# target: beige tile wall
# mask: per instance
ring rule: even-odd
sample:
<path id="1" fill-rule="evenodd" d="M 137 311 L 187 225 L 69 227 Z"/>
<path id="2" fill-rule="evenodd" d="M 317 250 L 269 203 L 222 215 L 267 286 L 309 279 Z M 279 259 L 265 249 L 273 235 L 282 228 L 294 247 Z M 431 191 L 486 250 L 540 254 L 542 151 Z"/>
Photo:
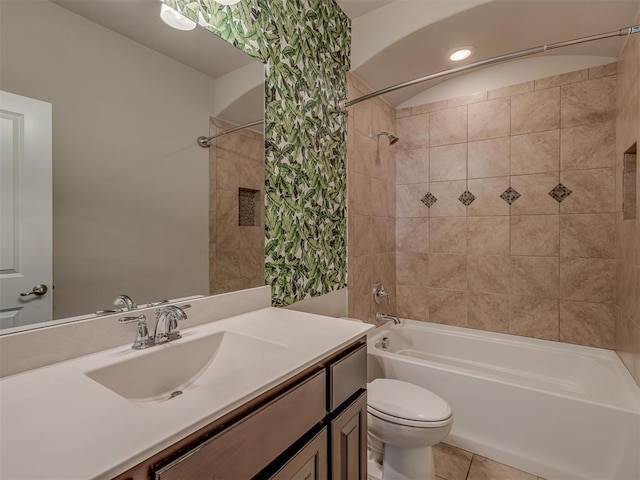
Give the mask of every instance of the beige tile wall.
<path id="1" fill-rule="evenodd" d="M 388 314 L 395 314 L 396 284 L 396 270 L 395 203 L 396 191 L 395 146 L 390 146 L 386 137 L 377 138 L 375 134 L 378 130 L 396 133 L 394 109 L 379 97 L 350 107 L 348 114 L 348 146 L 347 150 L 348 180 L 348 316 L 370 322 L 378 310 Z M 373 91 L 354 75 L 350 74 L 348 78 L 348 98 L 352 99 Z M 391 303 L 378 305 L 372 303 L 372 287 L 379 280 L 391 294 Z M 417 123 L 413 141 L 419 146 L 422 129 Z M 417 163 L 414 170 L 417 175 L 425 175 Z"/>
<path id="2" fill-rule="evenodd" d="M 264 149 L 264 138 L 262 134 L 245 129 L 216 138 L 210 149 L 210 293 L 215 294 L 265 285 L 264 272 Z M 238 188 L 260 191 L 258 204 L 260 224 L 255 226 L 239 226 L 239 203 Z M 217 119 L 211 119 L 210 131 L 212 135 L 236 125 Z"/>
<path id="3" fill-rule="evenodd" d="M 615 239 L 616 64 L 612 64 L 516 85 L 474 95 L 396 111 L 396 128 L 400 141 L 396 144 L 397 182 L 397 312 L 402 317 L 613 349 L 615 341 L 614 315 L 616 274 Z M 560 182 L 573 192 L 560 203 L 548 194 Z M 521 195 L 511 206 L 499 196 L 510 186 Z M 468 189 L 476 198 L 468 207 L 457 198 Z M 438 200 L 430 209 L 420 201 L 430 191 Z"/>
<path id="4" fill-rule="evenodd" d="M 615 282 L 616 298 L 615 307 L 616 329 L 615 348 L 625 364 L 640 385 L 640 209 L 634 219 L 623 219 L 622 213 L 623 193 L 623 154 L 633 143 L 640 141 L 640 39 L 635 35 L 628 38 L 618 65 L 618 75 L 616 111 L 616 172 L 615 229 L 616 233 L 615 252 Z M 636 176 L 636 206 L 640 205 L 640 176 Z"/>

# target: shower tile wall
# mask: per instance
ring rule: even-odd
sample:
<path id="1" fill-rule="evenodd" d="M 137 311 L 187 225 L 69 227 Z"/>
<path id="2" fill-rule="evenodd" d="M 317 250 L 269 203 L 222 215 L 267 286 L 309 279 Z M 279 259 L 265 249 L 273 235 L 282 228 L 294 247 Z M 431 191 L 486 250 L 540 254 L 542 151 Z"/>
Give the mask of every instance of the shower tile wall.
<path id="1" fill-rule="evenodd" d="M 264 139 L 262 134 L 246 129 L 216 138 L 210 150 L 210 264 L 209 274 L 211 295 L 265 285 L 264 264 Z M 239 226 L 240 189 L 252 190 L 260 192 L 255 196 L 260 199 L 257 205 L 259 224 L 252 226 Z M 212 135 L 236 125 L 217 119 L 212 119 L 210 125 L 210 134 Z"/>
<path id="2" fill-rule="evenodd" d="M 618 64 L 618 90 L 616 110 L 617 115 L 616 126 L 616 232 L 615 252 L 616 264 L 616 303 L 615 307 L 616 327 L 616 350 L 636 380 L 640 385 L 640 210 L 636 210 L 635 218 L 623 219 L 623 156 L 630 146 L 640 141 L 640 39 L 637 34 L 629 37 Z M 640 204 L 640 176 L 636 175 L 636 209 Z"/>
<path id="3" fill-rule="evenodd" d="M 386 137 L 376 138 L 376 130 L 396 133 L 394 109 L 379 97 L 351 107 L 348 114 L 348 140 L 347 153 L 348 175 L 348 316 L 371 322 L 377 311 L 389 314 L 396 314 L 395 197 L 396 193 L 394 152 L 398 143 L 391 147 Z M 375 282 L 381 282 L 391 294 L 391 304 L 374 305 L 371 292 Z M 348 74 L 349 99 L 368 93 L 373 91 L 353 74 Z"/>
<path id="4" fill-rule="evenodd" d="M 396 145 L 397 177 L 397 276 L 398 314 L 402 317 L 606 348 L 614 348 L 615 225 L 615 136 L 616 64 L 610 64 L 445 101 L 396 111 L 397 134 L 402 140 Z M 438 199 L 429 209 L 420 199 L 430 193 Z"/>

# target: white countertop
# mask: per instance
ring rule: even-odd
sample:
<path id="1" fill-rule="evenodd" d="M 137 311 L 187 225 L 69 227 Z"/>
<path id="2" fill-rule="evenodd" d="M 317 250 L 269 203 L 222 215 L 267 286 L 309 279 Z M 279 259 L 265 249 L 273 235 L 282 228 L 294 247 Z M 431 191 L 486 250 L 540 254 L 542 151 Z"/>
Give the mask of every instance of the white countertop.
<path id="1" fill-rule="evenodd" d="M 0 380 L 0 478 L 4 480 L 25 479 L 105 479 L 114 477 L 261 394 L 364 335 L 372 325 L 276 308 L 267 308 L 208 323 L 182 331 L 183 339 L 142 351 L 131 350 L 130 344 L 8 377 Z M 224 380 L 224 389 L 218 384 L 191 389 L 170 401 L 145 405 L 127 400 L 88 377 L 85 373 L 158 348 L 166 348 L 220 331 L 227 331 L 259 338 L 285 345 L 251 368 Z"/>

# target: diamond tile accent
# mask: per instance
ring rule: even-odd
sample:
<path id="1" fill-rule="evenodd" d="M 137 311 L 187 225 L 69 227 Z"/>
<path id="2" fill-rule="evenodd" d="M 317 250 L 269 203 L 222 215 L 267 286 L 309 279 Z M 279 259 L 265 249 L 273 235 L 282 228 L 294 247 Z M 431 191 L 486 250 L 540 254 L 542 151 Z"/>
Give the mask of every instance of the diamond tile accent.
<path id="1" fill-rule="evenodd" d="M 550 196 L 560 203 L 569 196 L 573 192 L 568 188 L 560 183 L 549 192 Z"/>
<path id="2" fill-rule="evenodd" d="M 508 189 L 503 192 L 500 196 L 504 201 L 510 205 L 512 205 L 519 197 L 520 199 L 521 194 L 511 187 L 508 188 Z"/>
<path id="3" fill-rule="evenodd" d="M 462 193 L 458 199 L 458 200 L 466 206 L 468 206 L 476 200 L 476 198 L 470 191 L 466 190 Z"/>
<path id="4" fill-rule="evenodd" d="M 438 199 L 433 194 L 429 192 L 421 199 L 421 202 L 427 206 L 429 208 L 430 208 L 436 203 Z"/>

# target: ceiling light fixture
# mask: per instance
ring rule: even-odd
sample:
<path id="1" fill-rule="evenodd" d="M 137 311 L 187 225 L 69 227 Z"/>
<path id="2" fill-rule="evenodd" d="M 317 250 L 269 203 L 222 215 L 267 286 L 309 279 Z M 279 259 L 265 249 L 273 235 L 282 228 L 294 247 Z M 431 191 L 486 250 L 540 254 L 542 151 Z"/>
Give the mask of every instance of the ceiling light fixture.
<path id="1" fill-rule="evenodd" d="M 474 52 L 473 47 L 464 47 L 460 48 L 455 48 L 449 55 L 450 60 L 455 62 L 463 60 L 471 56 Z"/>
<path id="2" fill-rule="evenodd" d="M 218 3 L 224 5 L 234 5 L 240 2 L 242 0 L 214 0 Z"/>
<path id="3" fill-rule="evenodd" d="M 196 26 L 196 22 L 188 18 L 176 10 L 167 5 L 163 3 L 161 9 L 160 16 L 163 22 L 175 29 L 185 31 L 193 30 Z"/>

